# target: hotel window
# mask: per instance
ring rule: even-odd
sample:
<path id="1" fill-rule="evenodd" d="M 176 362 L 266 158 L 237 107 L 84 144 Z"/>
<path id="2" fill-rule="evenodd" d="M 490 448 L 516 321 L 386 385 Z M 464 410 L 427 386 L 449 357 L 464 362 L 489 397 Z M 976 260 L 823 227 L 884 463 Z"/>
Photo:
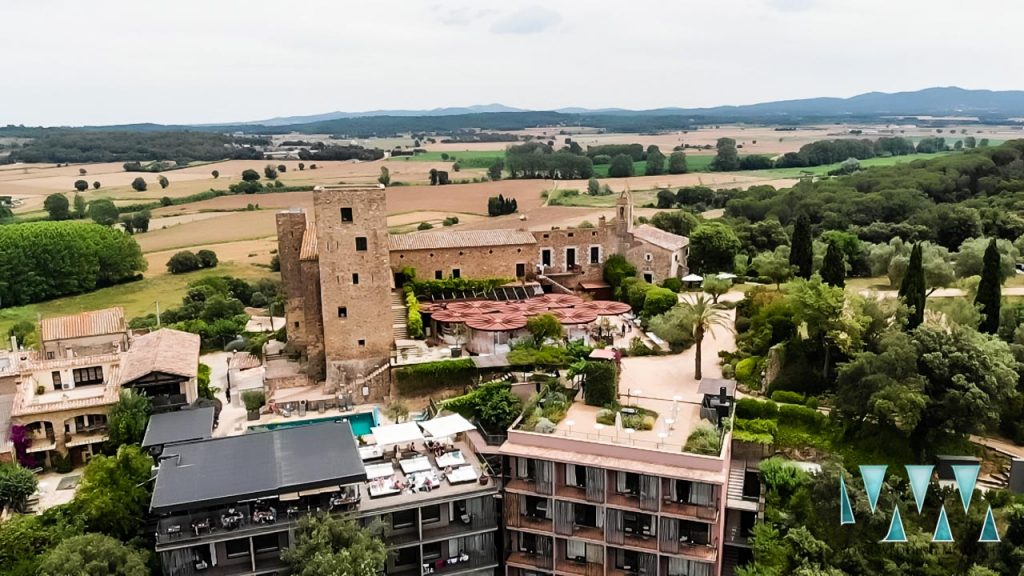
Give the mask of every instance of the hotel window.
<path id="1" fill-rule="evenodd" d="M 431 543 L 423 544 L 423 561 L 435 560 L 441 558 L 441 542 L 435 542 Z"/>
<path id="2" fill-rule="evenodd" d="M 359 283 L 359 274 L 357 273 L 353 273 L 352 276 L 352 284 L 354 285 L 358 285 Z"/>
<path id="3" fill-rule="evenodd" d="M 652 273 L 648 272 L 643 272 L 644 281 L 648 283 L 652 283 L 654 282 L 654 278 Z"/>
<path id="4" fill-rule="evenodd" d="M 621 494 L 639 495 L 640 490 L 640 475 L 635 473 L 621 472 L 621 471 L 617 473 L 616 491 Z"/>
<path id="5" fill-rule="evenodd" d="M 62 389 L 61 373 L 58 371 L 53 371 L 51 374 L 54 389 Z"/>
<path id="6" fill-rule="evenodd" d="M 366 237 L 356 237 L 355 241 L 356 251 L 367 251 L 368 244 Z"/>
<path id="7" fill-rule="evenodd" d="M 650 262 L 652 261 L 653 257 L 651 253 L 645 253 L 644 257 L 645 261 Z"/>
<path id="8" fill-rule="evenodd" d="M 357 342 L 358 346 L 360 347 L 364 347 L 366 346 L 366 342 L 365 339 L 359 339 Z"/>
<path id="9" fill-rule="evenodd" d="M 551 266 L 551 249 L 542 249 L 541 254 L 541 263 L 545 266 Z"/>
<path id="10" fill-rule="evenodd" d="M 250 553 L 249 538 L 239 538 L 241 539 L 229 540 L 224 543 L 225 551 L 227 558 L 236 558 L 246 556 Z"/>
<path id="11" fill-rule="evenodd" d="M 525 263 L 516 263 L 515 271 L 516 270 L 515 274 L 517 278 L 521 278 L 525 277 Z"/>
<path id="12" fill-rule="evenodd" d="M 452 271 L 452 278 L 460 278 L 461 274 L 461 272 L 459 268 L 453 268 Z"/>
<path id="13" fill-rule="evenodd" d="M 338 306 L 337 311 L 338 318 L 347 318 L 347 307 L 339 307 Z"/>
<path id="14" fill-rule="evenodd" d="M 441 518 L 441 511 L 439 505 L 433 505 L 429 506 L 426 506 L 421 509 L 422 521 L 423 524 L 430 523 L 439 522 Z"/>
<path id="15" fill-rule="evenodd" d="M 586 560 L 586 545 L 584 542 L 570 539 L 566 541 L 566 559 L 582 562 Z"/>
<path id="16" fill-rule="evenodd" d="M 352 208 L 348 207 L 344 207 L 340 209 L 341 217 L 341 221 L 344 223 L 349 223 L 353 222 L 353 212 Z"/>
<path id="17" fill-rule="evenodd" d="M 592 246 L 590 249 L 590 264 L 596 264 L 600 262 L 600 247 L 596 246 Z"/>
<path id="18" fill-rule="evenodd" d="M 73 376 L 76 386 L 81 385 L 86 385 L 101 384 L 103 381 L 103 376 L 102 367 L 91 367 L 87 368 L 73 369 Z"/>
<path id="19" fill-rule="evenodd" d="M 419 550 L 417 546 L 403 548 L 398 550 L 395 556 L 395 566 L 405 566 L 419 563 Z"/>
<path id="20" fill-rule="evenodd" d="M 439 270 L 435 270 L 435 280 L 442 280 L 443 278 L 443 271 Z"/>
<path id="21" fill-rule="evenodd" d="M 266 534 L 253 537 L 253 546 L 256 553 L 260 553 L 271 552 L 279 550 L 280 544 L 278 534 Z"/>
<path id="22" fill-rule="evenodd" d="M 402 510 L 392 513 L 392 528 L 399 529 L 413 526 L 416 522 L 416 513 L 415 509 L 408 509 L 406 510 Z"/>

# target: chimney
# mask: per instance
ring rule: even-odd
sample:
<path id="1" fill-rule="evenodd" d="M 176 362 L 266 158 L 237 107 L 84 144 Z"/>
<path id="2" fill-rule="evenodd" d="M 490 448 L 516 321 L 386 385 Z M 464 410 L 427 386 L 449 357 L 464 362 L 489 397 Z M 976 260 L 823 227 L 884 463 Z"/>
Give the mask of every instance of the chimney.
<path id="1" fill-rule="evenodd" d="M 719 396 L 720 396 L 720 400 L 723 404 L 727 402 L 727 387 L 723 386 L 721 386 Z"/>
<path id="2" fill-rule="evenodd" d="M 607 225 L 607 221 L 606 216 L 602 215 L 598 217 L 598 226 L 599 228 L 603 228 Z"/>

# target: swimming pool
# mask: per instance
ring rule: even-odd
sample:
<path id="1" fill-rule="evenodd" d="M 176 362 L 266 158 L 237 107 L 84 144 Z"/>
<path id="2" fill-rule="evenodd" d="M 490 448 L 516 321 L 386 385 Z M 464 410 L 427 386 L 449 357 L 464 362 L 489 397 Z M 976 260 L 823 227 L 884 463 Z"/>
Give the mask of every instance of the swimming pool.
<path id="1" fill-rule="evenodd" d="M 345 415 L 337 415 L 305 420 L 270 423 L 262 425 L 250 426 L 248 432 L 258 432 L 304 426 L 318 423 L 348 421 L 356 437 L 371 434 L 371 428 L 378 425 L 380 418 L 378 408 L 374 408 L 374 411 Z"/>

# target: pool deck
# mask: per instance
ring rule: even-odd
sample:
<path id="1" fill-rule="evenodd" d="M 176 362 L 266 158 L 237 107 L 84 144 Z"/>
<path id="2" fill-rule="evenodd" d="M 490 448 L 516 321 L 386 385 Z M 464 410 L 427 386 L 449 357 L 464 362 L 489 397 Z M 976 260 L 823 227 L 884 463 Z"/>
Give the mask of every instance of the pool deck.
<path id="1" fill-rule="evenodd" d="M 367 413 L 371 413 L 379 407 L 375 404 L 355 405 L 351 410 L 328 409 L 323 412 L 309 411 L 303 416 L 293 415 L 289 417 L 285 417 L 279 414 L 261 414 L 260 420 L 248 421 L 244 408 L 228 410 L 231 406 L 225 405 L 221 415 L 219 426 L 214 432 L 214 437 L 234 436 L 248 433 L 250 428 L 271 425 L 289 424 L 293 426 L 319 420 L 326 421 L 346 417 L 351 417 Z"/>

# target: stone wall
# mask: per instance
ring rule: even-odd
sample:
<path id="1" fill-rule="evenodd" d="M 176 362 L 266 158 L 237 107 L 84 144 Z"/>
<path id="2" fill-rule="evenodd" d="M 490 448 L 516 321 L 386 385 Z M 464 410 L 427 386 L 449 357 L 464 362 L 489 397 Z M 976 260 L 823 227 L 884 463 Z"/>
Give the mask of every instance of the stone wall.
<path id="1" fill-rule="evenodd" d="M 420 250 L 409 250 L 391 251 L 390 256 L 390 266 L 394 272 L 400 272 L 403 268 L 410 267 L 415 268 L 417 279 L 428 280 L 453 277 L 453 270 L 458 270 L 460 278 L 517 278 L 517 264 L 521 264 L 524 274 L 533 268 L 536 257 L 534 246 L 527 244 L 509 246 L 467 247 Z"/>
<path id="2" fill-rule="evenodd" d="M 308 329 L 305 314 L 306 307 L 304 303 L 305 292 L 304 287 L 311 279 L 307 277 L 299 259 L 303 238 L 306 228 L 306 214 L 300 211 L 289 211 L 276 214 L 278 246 L 278 256 L 280 261 L 282 286 L 286 295 L 285 312 L 287 325 L 288 343 L 299 349 L 305 348 L 308 341 Z"/>

